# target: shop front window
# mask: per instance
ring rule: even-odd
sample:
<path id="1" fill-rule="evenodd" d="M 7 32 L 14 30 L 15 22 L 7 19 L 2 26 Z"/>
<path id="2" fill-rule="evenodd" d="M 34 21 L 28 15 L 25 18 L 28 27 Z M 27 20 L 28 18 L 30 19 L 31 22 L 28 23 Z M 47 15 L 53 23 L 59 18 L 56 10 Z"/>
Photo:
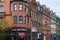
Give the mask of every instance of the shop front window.
<path id="1" fill-rule="evenodd" d="M 32 32 L 32 40 L 37 40 L 37 33 L 36 32 Z"/>

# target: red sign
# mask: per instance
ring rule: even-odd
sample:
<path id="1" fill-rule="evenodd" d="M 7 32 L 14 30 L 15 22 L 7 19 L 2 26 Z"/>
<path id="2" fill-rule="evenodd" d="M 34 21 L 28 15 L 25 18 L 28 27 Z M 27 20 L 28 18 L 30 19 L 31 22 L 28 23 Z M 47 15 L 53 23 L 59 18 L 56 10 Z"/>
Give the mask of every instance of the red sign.
<path id="1" fill-rule="evenodd" d="M 18 33 L 17 36 L 19 38 L 26 38 L 26 33 L 22 32 L 23 33 Z"/>

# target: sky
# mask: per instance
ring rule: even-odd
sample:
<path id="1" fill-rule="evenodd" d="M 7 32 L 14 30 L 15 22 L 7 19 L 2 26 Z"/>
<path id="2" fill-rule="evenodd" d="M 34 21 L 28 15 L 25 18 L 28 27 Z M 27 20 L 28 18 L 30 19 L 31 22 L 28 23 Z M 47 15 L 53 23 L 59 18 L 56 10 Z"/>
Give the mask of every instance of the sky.
<path id="1" fill-rule="evenodd" d="M 60 0 L 35 0 L 38 2 L 39 1 L 41 5 L 47 5 L 45 6 L 50 8 L 51 11 L 52 9 L 54 13 L 55 12 L 57 16 L 59 16 L 60 18 Z"/>

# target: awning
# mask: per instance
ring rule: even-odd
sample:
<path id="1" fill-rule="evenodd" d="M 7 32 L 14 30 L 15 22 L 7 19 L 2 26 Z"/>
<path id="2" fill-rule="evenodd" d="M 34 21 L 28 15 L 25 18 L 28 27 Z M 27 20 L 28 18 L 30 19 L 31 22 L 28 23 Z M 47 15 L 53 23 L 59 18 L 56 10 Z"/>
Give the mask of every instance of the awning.
<path id="1" fill-rule="evenodd" d="M 19 33 L 17 35 L 18 39 L 22 38 L 26 38 L 26 33 L 24 32 Z"/>

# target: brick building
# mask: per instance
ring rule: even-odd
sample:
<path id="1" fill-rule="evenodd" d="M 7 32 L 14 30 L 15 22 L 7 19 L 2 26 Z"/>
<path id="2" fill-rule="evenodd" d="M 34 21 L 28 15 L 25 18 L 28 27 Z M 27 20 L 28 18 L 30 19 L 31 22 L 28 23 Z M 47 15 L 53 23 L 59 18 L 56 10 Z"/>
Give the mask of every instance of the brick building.
<path id="1" fill-rule="evenodd" d="M 48 8 L 44 5 L 42 6 L 43 10 L 43 14 L 45 14 L 41 16 L 43 16 L 43 23 L 42 21 L 43 27 L 42 27 L 43 39 L 46 40 L 51 40 L 51 31 L 50 33 L 51 29 L 51 25 L 50 22 L 51 24 L 51 19 L 49 17 L 51 16 L 51 12 L 49 8 Z"/>
<path id="2" fill-rule="evenodd" d="M 49 40 L 50 39 L 50 19 L 49 18 L 41 13 L 47 14 L 48 16 L 50 16 L 50 10 L 44 6 L 41 6 L 39 3 L 36 2 L 36 0 L 2 0 L 0 1 L 0 12 L 1 14 L 0 14 L 0 18 L 6 18 L 9 21 L 9 24 L 11 24 L 12 25 L 12 28 L 8 30 L 7 29 L 5 34 L 5 40 L 37 40 L 37 39 L 41 39 L 41 36 L 43 40 Z M 40 8 L 40 11 L 39 11 Z M 40 6 L 38 7 L 38 6 Z M 39 8 L 39 7 L 41 7 Z"/>
<path id="3" fill-rule="evenodd" d="M 56 28 L 56 33 L 57 39 L 55 40 L 60 40 L 60 17 L 56 17 L 57 22 L 55 23 L 57 23 Z"/>
<path id="4" fill-rule="evenodd" d="M 51 19 L 52 17 L 51 22 L 51 40 L 56 40 L 56 15 L 52 10 L 51 12 Z M 52 20 L 53 19 L 55 20 Z"/>

